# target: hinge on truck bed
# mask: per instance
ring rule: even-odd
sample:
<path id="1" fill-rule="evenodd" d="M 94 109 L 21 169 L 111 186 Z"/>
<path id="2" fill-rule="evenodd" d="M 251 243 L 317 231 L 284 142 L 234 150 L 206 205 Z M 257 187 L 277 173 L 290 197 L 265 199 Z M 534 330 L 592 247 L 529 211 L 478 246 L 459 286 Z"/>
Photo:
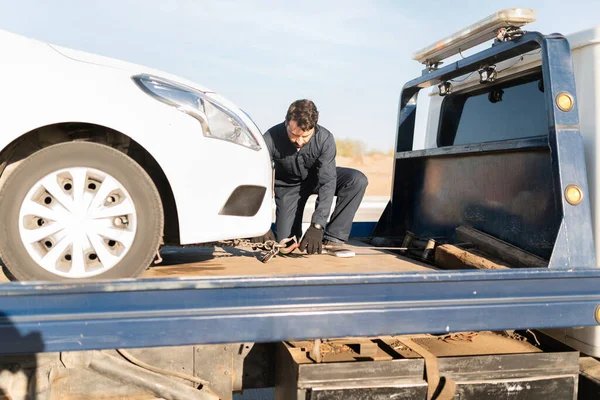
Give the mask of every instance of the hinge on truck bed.
<path id="1" fill-rule="evenodd" d="M 524 31 L 516 27 L 503 27 L 498 30 L 496 38 L 499 42 L 502 42 L 512 40 L 526 33 L 526 31 Z"/>

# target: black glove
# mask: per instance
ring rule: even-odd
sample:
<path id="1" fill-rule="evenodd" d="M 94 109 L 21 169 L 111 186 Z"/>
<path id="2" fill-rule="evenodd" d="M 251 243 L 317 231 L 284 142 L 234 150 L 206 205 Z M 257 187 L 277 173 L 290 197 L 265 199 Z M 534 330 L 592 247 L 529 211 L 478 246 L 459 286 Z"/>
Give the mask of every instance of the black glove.
<path id="1" fill-rule="evenodd" d="M 320 254 L 322 251 L 322 240 L 323 230 L 312 225 L 311 225 L 306 232 L 303 238 L 300 243 L 299 248 L 301 252 L 306 250 L 308 254 L 313 254 L 315 253 Z"/>
<path id="2" fill-rule="evenodd" d="M 263 243 L 269 240 L 272 241 L 276 241 L 275 235 L 273 234 L 272 230 L 269 230 L 268 232 L 261 236 L 255 237 L 250 239 L 251 244 L 252 243 Z"/>

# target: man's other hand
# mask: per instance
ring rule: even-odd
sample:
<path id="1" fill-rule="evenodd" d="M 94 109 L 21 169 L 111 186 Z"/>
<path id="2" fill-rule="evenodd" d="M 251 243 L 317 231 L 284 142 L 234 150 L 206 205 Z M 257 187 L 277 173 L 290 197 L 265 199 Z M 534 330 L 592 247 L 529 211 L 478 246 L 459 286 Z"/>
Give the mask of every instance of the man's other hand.
<path id="1" fill-rule="evenodd" d="M 264 243 L 267 241 L 276 241 L 275 235 L 273 234 L 272 230 L 269 230 L 268 232 L 261 236 L 255 237 L 250 239 L 251 244 L 252 243 Z"/>
<path id="2" fill-rule="evenodd" d="M 308 254 L 320 254 L 322 251 L 322 241 L 323 231 L 311 225 L 307 230 L 303 238 L 300 243 L 299 248 L 301 252 L 306 250 Z"/>

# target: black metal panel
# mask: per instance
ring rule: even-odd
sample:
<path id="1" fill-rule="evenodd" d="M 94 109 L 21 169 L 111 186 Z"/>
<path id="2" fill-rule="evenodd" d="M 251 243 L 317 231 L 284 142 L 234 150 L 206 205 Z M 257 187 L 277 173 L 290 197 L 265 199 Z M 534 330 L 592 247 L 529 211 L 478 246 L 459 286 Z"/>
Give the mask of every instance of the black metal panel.
<path id="1" fill-rule="evenodd" d="M 541 352 L 487 355 L 483 356 L 471 355 L 438 358 L 440 375 L 457 383 L 455 399 L 472 400 L 512 399 L 527 400 L 541 399 L 572 400 L 577 392 L 578 376 L 579 371 L 578 352 L 570 352 L 545 353 Z M 307 399 L 313 400 L 393 399 L 425 399 L 427 394 L 427 384 L 424 379 L 426 367 L 422 359 L 405 359 L 386 361 L 309 364 L 297 364 L 289 355 L 281 358 L 278 367 L 293 372 L 287 377 L 285 397 L 280 396 L 276 399 L 294 400 Z"/>
<path id="2" fill-rule="evenodd" d="M 513 380 L 509 382 L 490 382 L 472 383 L 465 385 L 459 385 L 454 398 L 464 400 L 495 400 L 499 399 L 530 400 L 550 399 L 555 400 L 573 400 L 577 381 L 575 376 L 533 380 L 527 379 L 522 381 L 518 380 Z M 388 388 L 370 388 L 312 391 L 308 393 L 307 400 L 387 400 L 392 399 L 405 400 L 426 399 L 427 387 L 390 387 Z"/>
<path id="3" fill-rule="evenodd" d="M 243 373 L 243 389 L 253 389 L 275 387 L 275 359 L 277 348 L 277 343 L 255 343 L 248 355 L 244 360 Z"/>
<path id="4" fill-rule="evenodd" d="M 218 213 L 221 215 L 241 216 L 250 217 L 255 215 L 259 210 L 264 198 L 266 191 L 266 187 L 249 185 L 243 185 L 236 188 L 230 196 L 220 212 Z"/>
<path id="5" fill-rule="evenodd" d="M 579 362 L 580 371 L 579 380 L 578 393 L 581 399 L 600 399 L 600 361 L 591 357 L 580 357 Z M 542 338 L 547 339 L 547 336 Z"/>
<path id="6" fill-rule="evenodd" d="M 490 380 L 507 380 L 519 378 L 536 378 L 541 379 L 553 376 L 577 376 L 579 372 L 579 353 L 575 351 L 562 351 L 560 352 L 541 352 L 471 356 L 442 357 L 438 358 L 440 375 L 445 376 L 459 382 L 476 382 Z"/>
<path id="7" fill-rule="evenodd" d="M 586 375 L 581 375 L 579 378 L 578 392 L 581 399 L 600 399 L 600 382 L 596 380 L 592 379 Z"/>
<path id="8" fill-rule="evenodd" d="M 561 219 L 561 213 L 555 203 L 550 154 L 548 147 L 537 147 L 505 152 L 485 152 L 439 156 L 431 156 L 411 158 L 399 158 L 396 162 L 397 179 L 392 204 L 392 213 L 395 218 L 392 236 L 402 236 L 407 229 L 422 237 L 444 237 L 452 240 L 457 226 L 465 225 L 473 227 L 547 259 L 550 257 Z"/>
<path id="9" fill-rule="evenodd" d="M 517 139 L 492 142 L 484 142 L 471 144 L 451 146 L 411 151 L 396 153 L 396 159 L 407 158 L 413 158 L 429 156 L 440 156 L 459 155 L 470 153 L 476 153 L 498 151 L 502 151 L 507 152 L 522 149 L 533 148 L 548 147 L 548 137 L 530 137 L 532 138 Z"/>
<path id="10" fill-rule="evenodd" d="M 495 400 L 499 399 L 530 400 L 550 399 L 555 400 L 573 400 L 577 385 L 577 375 L 572 376 L 556 377 L 533 380 L 529 379 L 521 380 L 513 380 L 509 382 L 484 382 L 458 386 L 455 398 L 465 400 Z"/>
<path id="11" fill-rule="evenodd" d="M 355 389 L 333 390 L 311 391 L 307 394 L 307 400 L 362 400 L 366 399 L 373 400 L 387 400 L 391 399 L 400 400 L 407 400 L 426 399 L 427 391 L 427 387 L 421 386 L 399 388 L 395 387 L 379 388 L 365 388 Z"/>

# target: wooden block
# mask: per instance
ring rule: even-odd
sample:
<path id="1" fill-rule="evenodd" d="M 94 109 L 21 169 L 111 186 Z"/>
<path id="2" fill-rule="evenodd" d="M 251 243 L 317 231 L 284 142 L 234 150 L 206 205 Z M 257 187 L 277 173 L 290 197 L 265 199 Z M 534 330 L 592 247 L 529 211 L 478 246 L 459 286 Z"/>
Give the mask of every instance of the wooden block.
<path id="1" fill-rule="evenodd" d="M 471 243 L 478 248 L 494 257 L 496 257 L 514 267 L 546 268 L 548 265 L 548 261 L 492 236 L 467 226 L 462 226 L 456 229 L 457 235 L 460 240 Z"/>
<path id="2" fill-rule="evenodd" d="M 441 245 L 436 248 L 435 253 L 435 263 L 439 268 L 446 269 L 507 269 L 508 267 L 504 265 L 498 264 L 487 259 L 452 245 Z"/>
<path id="3" fill-rule="evenodd" d="M 377 344 L 373 342 L 369 341 L 367 342 L 360 342 L 359 345 L 359 355 L 365 357 L 373 357 L 377 356 L 379 348 Z"/>

